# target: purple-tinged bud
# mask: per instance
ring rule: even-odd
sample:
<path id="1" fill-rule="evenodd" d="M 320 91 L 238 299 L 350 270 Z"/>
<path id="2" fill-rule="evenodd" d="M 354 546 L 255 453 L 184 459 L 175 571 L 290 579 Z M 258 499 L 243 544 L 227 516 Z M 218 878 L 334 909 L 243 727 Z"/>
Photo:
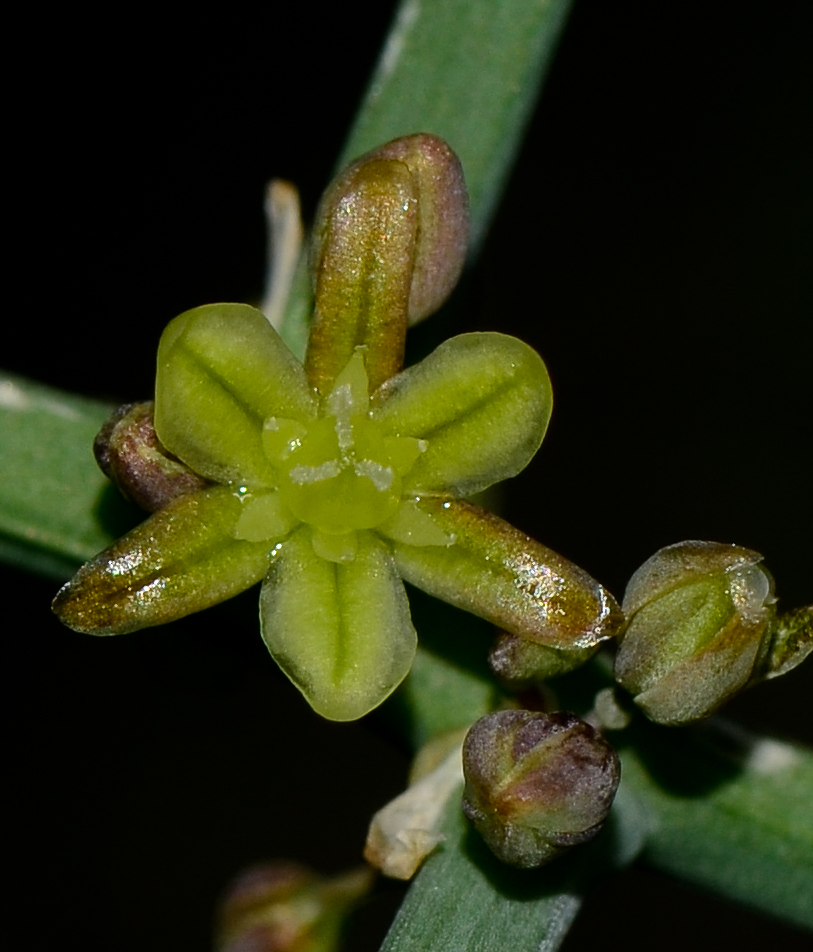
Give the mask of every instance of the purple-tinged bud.
<path id="1" fill-rule="evenodd" d="M 760 564 L 762 555 L 738 546 L 690 540 L 663 548 L 636 571 L 627 588 L 622 606 L 629 620 L 616 658 L 615 675 L 620 684 L 634 695 L 635 701 L 651 720 L 665 724 L 680 724 L 707 716 L 742 688 L 761 667 L 770 646 L 769 631 L 775 604 L 772 578 Z"/>
<path id="2" fill-rule="evenodd" d="M 620 778 L 620 762 L 614 750 L 596 729 L 569 712 L 548 714 L 508 710 L 485 716 L 473 725 L 464 743 L 463 756 L 465 780 L 463 808 L 497 858 L 514 866 L 529 868 L 544 865 L 566 849 L 592 839 L 600 830 L 609 813 Z"/>
<path id="3" fill-rule="evenodd" d="M 153 417 L 154 402 L 124 404 L 116 410 L 104 424 L 94 443 L 94 454 L 101 469 L 126 497 L 145 510 L 152 512 L 162 509 L 176 498 L 204 488 L 211 484 L 191 470 L 162 446 L 155 432 Z"/>
<path id="4" fill-rule="evenodd" d="M 571 648 L 557 648 L 541 644 L 508 632 L 501 632 L 488 656 L 489 664 L 494 673 L 510 687 L 521 687 L 528 684 L 541 682 L 567 673 L 583 665 L 598 651 L 600 644 Z"/>
<path id="5" fill-rule="evenodd" d="M 371 888 L 374 876 L 372 869 L 362 867 L 332 879 L 322 878 L 307 868 L 291 862 L 280 861 L 246 870 L 231 886 L 221 906 L 218 918 L 216 952 L 334 952 L 340 948 L 340 933 L 345 917 Z"/>

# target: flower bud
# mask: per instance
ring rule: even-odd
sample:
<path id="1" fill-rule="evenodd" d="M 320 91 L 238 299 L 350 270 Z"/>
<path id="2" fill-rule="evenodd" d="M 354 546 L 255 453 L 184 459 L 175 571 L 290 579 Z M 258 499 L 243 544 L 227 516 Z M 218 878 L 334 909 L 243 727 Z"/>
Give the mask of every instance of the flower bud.
<path id="1" fill-rule="evenodd" d="M 468 733 L 463 750 L 465 784 L 463 808 L 498 859 L 515 866 L 529 868 L 544 865 L 569 847 L 588 841 L 599 832 L 610 810 L 620 778 L 620 762 L 614 750 L 596 729 L 569 712 L 548 714 L 523 711 L 501 711 L 479 719 Z"/>
<path id="2" fill-rule="evenodd" d="M 770 631 L 770 649 L 760 671 L 756 672 L 754 681 L 771 679 L 786 674 L 800 664 L 813 650 L 813 605 L 809 605 L 777 615 L 773 620 Z"/>
<path id="3" fill-rule="evenodd" d="M 660 550 L 635 572 L 626 590 L 623 607 L 629 622 L 616 658 L 615 678 L 635 696 L 635 701 L 651 720 L 665 724 L 680 724 L 706 716 L 748 683 L 753 673 L 759 669 L 770 644 L 769 630 L 774 610 L 773 579 L 759 564 L 762 555 L 734 545 L 689 540 Z"/>
<path id="4" fill-rule="evenodd" d="M 154 404 L 151 402 L 125 404 L 116 410 L 104 424 L 94 443 L 94 454 L 101 469 L 126 497 L 145 510 L 153 512 L 163 508 L 174 499 L 206 487 L 210 484 L 173 456 L 162 446 L 155 432 L 153 417 Z"/>
<path id="5" fill-rule="evenodd" d="M 598 651 L 600 644 L 589 645 L 585 647 L 559 648 L 541 644 L 508 632 L 501 632 L 488 657 L 489 664 L 494 673 L 510 686 L 520 687 L 532 683 L 536 683 L 565 674 L 583 665 Z"/>
<path id="6" fill-rule="evenodd" d="M 346 916 L 371 887 L 374 873 L 368 868 L 359 868 L 332 879 L 326 879 L 295 863 L 279 861 L 247 870 L 233 883 L 221 907 L 218 919 L 216 952 L 334 952 L 339 949 L 341 927 Z"/>

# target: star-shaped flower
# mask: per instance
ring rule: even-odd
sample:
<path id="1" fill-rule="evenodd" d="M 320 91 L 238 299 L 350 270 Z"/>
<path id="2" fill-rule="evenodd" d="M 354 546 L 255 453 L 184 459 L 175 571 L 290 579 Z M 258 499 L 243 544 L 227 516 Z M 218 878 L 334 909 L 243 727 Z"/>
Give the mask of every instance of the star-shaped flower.
<path id="1" fill-rule="evenodd" d="M 618 617 L 613 599 L 584 572 L 465 498 L 524 469 L 542 441 L 551 411 L 551 386 L 541 357 L 517 339 L 496 333 L 467 334 L 448 340 L 421 363 L 401 372 L 407 322 L 437 308 L 460 275 L 465 249 L 466 201 L 459 163 L 443 141 L 426 135 L 397 140 L 359 160 L 338 178 L 322 202 L 314 243 L 315 307 L 312 333 L 304 367 L 260 312 L 243 304 L 210 305 L 184 313 L 169 324 L 159 345 L 154 428 L 164 448 L 208 484 L 178 496 L 80 570 L 57 596 L 53 607 L 69 627 L 95 634 L 121 633 L 159 624 L 219 602 L 262 580 L 260 611 L 263 638 L 277 662 L 318 712 L 337 721 L 358 718 L 382 702 L 409 672 L 417 643 L 402 578 L 554 653 L 584 653 L 614 632 Z"/>

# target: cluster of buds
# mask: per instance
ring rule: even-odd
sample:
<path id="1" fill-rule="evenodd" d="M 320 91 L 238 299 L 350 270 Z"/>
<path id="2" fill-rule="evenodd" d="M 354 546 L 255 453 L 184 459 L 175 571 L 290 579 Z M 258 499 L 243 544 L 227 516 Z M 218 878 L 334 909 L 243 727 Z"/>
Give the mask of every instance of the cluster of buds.
<path id="1" fill-rule="evenodd" d="M 615 678 L 649 719 L 665 725 L 685 724 L 706 717 L 743 688 L 790 671 L 813 650 L 813 605 L 777 616 L 773 582 L 758 553 L 737 546 L 695 541 L 676 544 L 656 552 L 631 578 L 622 604 L 627 620 L 615 658 Z M 619 760 L 599 731 L 572 714 L 504 711 L 480 719 L 470 731 L 462 750 L 466 783 L 462 808 L 495 854 L 506 862 L 523 868 L 544 864 L 567 848 L 592 838 L 600 829 L 609 812 L 620 777 Z M 591 656 L 595 647 L 556 649 L 505 631 L 498 639 L 489 659 L 493 669 L 507 684 L 522 687 L 566 672 Z M 608 687 L 597 696 L 593 718 L 613 729 L 625 726 L 628 715 L 611 700 L 610 717 L 598 710 L 614 693 Z"/>

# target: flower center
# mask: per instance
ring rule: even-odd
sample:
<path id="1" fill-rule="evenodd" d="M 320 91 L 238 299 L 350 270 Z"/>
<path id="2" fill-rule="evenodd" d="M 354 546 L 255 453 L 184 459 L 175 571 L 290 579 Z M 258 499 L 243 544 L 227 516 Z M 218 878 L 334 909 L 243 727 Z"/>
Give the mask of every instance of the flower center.
<path id="1" fill-rule="evenodd" d="M 283 500 L 296 518 L 327 534 L 341 534 L 377 526 L 392 517 L 400 505 L 402 477 L 426 448 L 426 442 L 417 439 L 384 435 L 369 413 L 368 381 L 361 352 L 356 351 L 327 398 L 323 417 L 307 428 L 290 420 L 271 418 L 264 425 L 264 443 L 267 455 L 275 462 L 279 475 L 279 489 Z"/>
<path id="2" fill-rule="evenodd" d="M 282 476 L 280 487 L 284 500 L 297 518 L 328 532 L 345 532 L 350 530 L 372 528 L 391 516 L 399 504 L 401 481 L 375 424 L 365 416 L 358 415 L 351 417 L 325 417 L 313 426 L 290 457 L 291 466 Z"/>

